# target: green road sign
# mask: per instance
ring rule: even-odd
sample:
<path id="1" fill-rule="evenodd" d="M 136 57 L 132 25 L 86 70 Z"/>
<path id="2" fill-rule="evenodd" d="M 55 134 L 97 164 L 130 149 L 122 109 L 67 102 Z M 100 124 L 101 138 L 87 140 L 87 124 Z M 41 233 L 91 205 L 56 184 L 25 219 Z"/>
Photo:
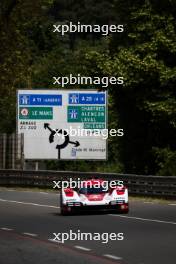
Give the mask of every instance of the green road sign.
<path id="1" fill-rule="evenodd" d="M 74 122 L 81 123 L 104 123 L 106 119 L 106 115 L 105 106 L 102 106 L 92 105 L 90 106 L 68 106 L 67 111 L 67 121 L 71 123 L 76 123 Z"/>
<path id="2" fill-rule="evenodd" d="M 49 120 L 53 119 L 53 108 L 51 107 L 20 107 L 19 110 L 19 119 L 31 119 L 40 120 L 49 119 Z"/>

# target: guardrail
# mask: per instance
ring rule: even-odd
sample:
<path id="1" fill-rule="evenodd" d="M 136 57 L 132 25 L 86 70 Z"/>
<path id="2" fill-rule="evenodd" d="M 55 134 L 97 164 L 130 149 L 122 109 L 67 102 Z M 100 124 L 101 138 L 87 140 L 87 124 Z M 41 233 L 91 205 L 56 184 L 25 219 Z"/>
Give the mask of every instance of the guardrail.
<path id="1" fill-rule="evenodd" d="M 68 180 L 71 178 L 75 180 L 82 179 L 89 179 L 93 177 L 101 178 L 108 181 L 113 180 L 122 180 L 129 190 L 129 193 L 135 195 L 149 196 L 153 196 L 167 198 L 176 198 L 176 176 L 159 176 L 139 175 L 125 174 L 107 173 L 83 172 L 61 171 L 34 171 L 12 170 L 0 170 L 0 186 L 9 186 L 32 187 L 51 188 L 55 187 L 53 181 L 59 181 Z"/>

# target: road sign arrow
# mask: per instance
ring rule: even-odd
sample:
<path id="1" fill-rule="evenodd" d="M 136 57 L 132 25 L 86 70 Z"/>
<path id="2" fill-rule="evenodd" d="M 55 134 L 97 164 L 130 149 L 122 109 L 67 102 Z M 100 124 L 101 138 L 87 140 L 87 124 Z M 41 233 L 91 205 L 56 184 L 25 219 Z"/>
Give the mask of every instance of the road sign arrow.
<path id="1" fill-rule="evenodd" d="M 67 131 L 60 129 L 61 130 L 57 129 L 54 129 L 56 130 L 51 129 L 49 125 L 51 124 L 48 123 L 44 123 L 44 128 L 49 130 L 52 133 L 49 136 L 49 142 L 52 143 L 54 142 L 54 137 L 57 133 L 58 136 L 60 134 L 64 136 L 65 140 L 62 144 L 57 144 L 56 146 L 56 150 L 57 148 L 60 152 L 60 149 L 62 149 L 66 147 L 69 143 L 74 145 L 76 147 L 80 146 L 80 143 L 77 141 L 74 142 L 69 140 L 69 136 L 67 132 Z"/>
<path id="2" fill-rule="evenodd" d="M 60 129 L 58 132 L 58 130 L 54 133 L 64 135 L 65 140 L 64 143 L 56 145 L 56 149 L 62 149 L 66 147 L 68 145 L 69 141 L 69 136 L 65 130 Z"/>
<path id="3" fill-rule="evenodd" d="M 52 132 L 53 130 L 48 126 L 51 124 L 47 123 L 44 123 L 44 128 L 47 129 Z"/>
<path id="4" fill-rule="evenodd" d="M 81 144 L 77 141 L 74 142 L 70 141 L 69 142 L 69 143 L 75 145 L 75 147 L 81 146 L 79 145 Z"/>

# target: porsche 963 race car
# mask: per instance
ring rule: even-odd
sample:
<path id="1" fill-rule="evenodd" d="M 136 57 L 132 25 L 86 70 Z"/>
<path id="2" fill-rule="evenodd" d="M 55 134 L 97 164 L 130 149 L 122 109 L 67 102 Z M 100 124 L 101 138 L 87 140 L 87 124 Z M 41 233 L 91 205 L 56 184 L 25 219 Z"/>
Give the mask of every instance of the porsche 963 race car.
<path id="1" fill-rule="evenodd" d="M 66 215 L 74 213 L 79 211 L 80 212 L 87 210 L 87 211 L 96 210 L 102 210 L 113 211 L 117 212 L 128 213 L 129 209 L 128 198 L 128 188 L 123 185 L 116 185 L 112 187 L 105 188 L 104 184 L 105 180 L 95 179 L 85 180 L 83 185 L 79 188 L 62 188 L 61 193 L 60 202 L 61 214 Z"/>

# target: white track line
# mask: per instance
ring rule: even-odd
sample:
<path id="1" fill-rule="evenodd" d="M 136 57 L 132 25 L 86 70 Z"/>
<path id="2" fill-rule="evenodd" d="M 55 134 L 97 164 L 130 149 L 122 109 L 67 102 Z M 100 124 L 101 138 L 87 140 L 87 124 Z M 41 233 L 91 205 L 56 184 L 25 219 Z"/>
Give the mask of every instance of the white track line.
<path id="1" fill-rule="evenodd" d="M 5 228 L 0 228 L 1 230 L 8 231 L 12 231 L 14 229 L 7 228 L 3 227 Z"/>
<path id="2" fill-rule="evenodd" d="M 40 194 L 46 194 L 50 195 L 48 194 L 60 196 L 60 193 L 56 193 L 56 191 L 54 192 L 55 191 L 51 192 L 53 191 L 49 192 L 39 191 L 26 190 L 22 190 L 10 189 L 6 189 L 5 187 L 5 190 L 2 186 L 2 189 L 0 186 L 0 191 L 11 192 L 18 192 L 23 193 L 21 192 L 26 193 L 30 193 L 35 194 L 33 193 L 37 194 L 35 193 Z"/>
<path id="3" fill-rule="evenodd" d="M 5 191 L 9 192 L 16 191 L 12 189 L 7 189 L 9 190 L 5 189 Z M 2 191 L 4 191 L 3 189 Z"/>
<path id="4" fill-rule="evenodd" d="M 56 209 L 60 208 L 60 207 L 48 205 L 34 203 L 22 202 L 21 201 L 9 200 L 0 199 L 0 202 L 6 202 L 19 204 L 30 205 L 42 207 L 51 208 L 56 208 Z"/>
<path id="5" fill-rule="evenodd" d="M 91 251 L 91 249 L 85 247 L 79 246 L 74 246 L 75 248 L 86 251 Z"/>
<path id="6" fill-rule="evenodd" d="M 29 236 L 33 237 L 37 237 L 39 235 L 36 234 L 24 232 L 24 233 L 21 234 Z"/>
<path id="7" fill-rule="evenodd" d="M 144 218 L 134 217 L 118 215 L 108 214 L 111 216 L 119 217 L 124 218 L 138 220 L 152 222 L 160 223 L 169 224 L 176 225 L 176 222 L 166 221 L 154 219 L 148 219 Z"/>
<path id="8" fill-rule="evenodd" d="M 171 206 L 176 206 L 176 204 L 167 204 Z"/>
<path id="9" fill-rule="evenodd" d="M 48 239 L 48 241 L 55 243 L 63 243 L 61 241 L 52 239 Z"/>
<path id="10" fill-rule="evenodd" d="M 103 256 L 109 258 L 116 260 L 121 260 L 123 258 L 120 257 L 108 254 L 104 254 Z"/>

